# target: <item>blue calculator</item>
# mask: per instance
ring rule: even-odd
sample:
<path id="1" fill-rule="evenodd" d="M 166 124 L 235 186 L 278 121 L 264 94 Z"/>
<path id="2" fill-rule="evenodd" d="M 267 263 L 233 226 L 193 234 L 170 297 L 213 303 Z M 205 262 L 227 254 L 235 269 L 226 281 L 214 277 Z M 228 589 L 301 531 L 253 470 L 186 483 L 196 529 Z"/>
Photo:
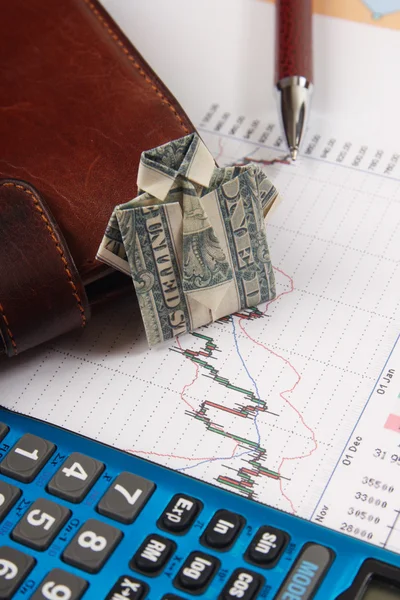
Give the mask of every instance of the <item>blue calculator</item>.
<path id="1" fill-rule="evenodd" d="M 46 423 L 0 409 L 0 600 L 73 600 L 188 600 L 194 598 L 214 600 L 400 600 L 400 556 L 282 512 Z"/>

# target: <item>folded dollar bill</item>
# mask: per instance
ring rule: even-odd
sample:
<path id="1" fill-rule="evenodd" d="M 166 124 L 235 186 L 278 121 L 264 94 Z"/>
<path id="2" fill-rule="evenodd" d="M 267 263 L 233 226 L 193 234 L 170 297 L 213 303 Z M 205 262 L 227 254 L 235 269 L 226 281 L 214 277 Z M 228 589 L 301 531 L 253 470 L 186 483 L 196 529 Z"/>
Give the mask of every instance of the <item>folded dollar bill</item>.
<path id="1" fill-rule="evenodd" d="M 98 251 L 97 259 L 132 276 L 148 340 L 150 346 L 197 328 L 247 307 L 251 307 L 275 298 L 275 282 L 267 241 L 264 219 L 278 199 L 278 192 L 259 167 L 251 163 L 244 166 L 217 167 L 211 154 L 197 134 L 192 134 L 142 153 L 138 174 L 138 197 L 115 208 Z"/>

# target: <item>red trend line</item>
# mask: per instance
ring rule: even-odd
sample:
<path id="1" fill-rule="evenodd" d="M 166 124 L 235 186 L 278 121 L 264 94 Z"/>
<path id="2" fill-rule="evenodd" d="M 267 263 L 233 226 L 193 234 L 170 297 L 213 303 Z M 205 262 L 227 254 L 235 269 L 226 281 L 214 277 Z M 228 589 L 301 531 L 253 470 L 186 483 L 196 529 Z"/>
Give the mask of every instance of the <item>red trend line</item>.
<path id="1" fill-rule="evenodd" d="M 296 376 L 296 380 L 293 386 L 289 389 L 280 392 L 280 396 L 295 412 L 304 426 L 310 433 L 314 446 L 310 452 L 299 456 L 289 457 L 283 457 L 278 468 L 278 472 L 281 476 L 281 471 L 285 462 L 287 461 L 298 460 L 309 457 L 314 453 L 318 446 L 314 431 L 311 428 L 305 421 L 303 416 L 299 410 L 294 406 L 286 396 L 286 394 L 292 393 L 301 381 L 301 376 L 293 365 L 288 359 L 251 337 L 251 336 L 243 326 L 243 319 L 239 319 L 239 325 L 244 334 L 255 344 L 263 348 L 273 355 L 282 360 L 287 365 L 290 367 Z M 278 295 L 272 300 L 268 301 L 263 314 L 265 315 L 271 303 L 275 302 L 283 296 L 294 291 L 294 286 L 293 279 L 287 274 L 277 267 L 272 267 L 278 272 L 285 276 L 290 281 L 290 289 L 283 292 Z M 283 490 L 282 478 L 280 477 L 279 482 L 281 494 L 289 503 L 293 512 L 297 512 L 291 499 Z"/>
<path id="2" fill-rule="evenodd" d="M 124 451 L 134 454 L 142 454 L 155 456 L 165 458 L 182 459 L 188 461 L 204 461 L 208 460 L 212 461 L 220 457 L 190 457 L 171 454 L 158 453 L 153 451 L 137 450 L 132 449 L 128 449 Z M 180 393 L 181 399 L 190 407 L 192 411 L 197 411 L 189 402 L 184 395 L 186 390 L 194 384 L 198 378 L 199 374 L 199 366 L 196 364 L 194 364 L 196 371 L 193 380 L 189 383 L 185 385 Z M 232 453 L 231 457 L 234 457 L 239 444 L 235 443 Z M 176 342 L 180 349 L 182 350 L 181 344 L 179 339 L 177 336 Z"/>
<path id="3" fill-rule="evenodd" d="M 211 461 L 216 459 L 220 457 L 190 457 L 171 454 L 165 453 L 159 453 L 152 451 L 140 450 L 130 449 L 126 449 L 123 451 L 137 455 L 135 454 L 142 454 L 149 455 L 166 458 L 181 459 L 188 461 Z M 236 443 L 232 452 L 231 457 L 232 459 L 235 455 L 239 445 L 240 444 Z"/>
<path id="4" fill-rule="evenodd" d="M 196 410 L 185 397 L 185 393 L 187 389 L 191 387 L 197 380 L 199 376 L 199 367 L 198 365 L 193 363 L 195 367 L 196 371 L 193 379 L 190 383 L 186 384 L 185 384 L 180 393 L 180 396 L 183 401 L 184 402 L 189 406 L 192 411 L 196 412 Z M 182 351 L 182 347 L 180 342 L 179 337 L 176 337 L 176 342 L 181 351 Z"/>

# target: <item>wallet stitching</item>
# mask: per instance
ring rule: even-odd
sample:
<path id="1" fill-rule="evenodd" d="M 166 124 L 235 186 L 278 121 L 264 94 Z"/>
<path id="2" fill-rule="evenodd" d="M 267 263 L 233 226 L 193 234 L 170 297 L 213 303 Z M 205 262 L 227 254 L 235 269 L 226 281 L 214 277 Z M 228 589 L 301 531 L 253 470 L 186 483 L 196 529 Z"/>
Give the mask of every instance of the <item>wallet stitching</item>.
<path id="1" fill-rule="evenodd" d="M 11 182 L 7 182 L 0 185 L 7 187 L 14 187 L 26 193 L 33 201 L 34 205 L 45 225 L 55 245 L 64 267 L 67 277 L 68 283 L 72 289 L 72 294 L 75 299 L 81 314 L 82 327 L 86 326 L 87 320 L 84 308 L 71 272 L 68 261 L 62 248 L 54 232 L 54 230 L 44 212 L 39 202 L 32 191 L 22 185 Z M 10 337 L 16 354 L 17 352 L 17 347 L 9 326 L 8 322 L 0 303 L 0 311 L 7 327 L 7 331 Z"/>
<path id="2" fill-rule="evenodd" d="M 102 24 L 110 36 L 117 44 L 127 56 L 128 58 L 157 95 L 158 95 L 162 102 L 166 104 L 174 114 L 178 121 L 179 121 L 182 128 L 188 134 L 189 130 L 184 124 L 182 119 L 173 105 L 151 80 L 132 54 L 119 37 L 109 26 L 106 20 L 95 7 L 95 5 L 89 0 L 84 0 L 84 1 L 97 18 Z"/>
<path id="3" fill-rule="evenodd" d="M 13 352 L 15 356 L 18 352 L 17 345 L 14 338 L 11 330 L 9 324 L 9 322 L 5 314 L 4 309 L 1 303 L 0 304 L 0 313 L 6 327 L 6 330 L 10 339 L 11 343 L 13 347 Z"/>

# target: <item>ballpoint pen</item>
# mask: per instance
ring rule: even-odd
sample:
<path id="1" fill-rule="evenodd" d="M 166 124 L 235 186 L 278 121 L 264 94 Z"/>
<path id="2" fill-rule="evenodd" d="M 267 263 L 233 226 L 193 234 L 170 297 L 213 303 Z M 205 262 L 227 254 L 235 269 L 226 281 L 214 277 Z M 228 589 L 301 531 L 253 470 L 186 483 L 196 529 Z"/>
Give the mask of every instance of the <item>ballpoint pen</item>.
<path id="1" fill-rule="evenodd" d="M 279 95 L 279 102 L 283 128 L 292 160 L 296 160 L 309 111 L 312 80 L 312 0 L 276 0 L 276 61 L 275 80 Z"/>

